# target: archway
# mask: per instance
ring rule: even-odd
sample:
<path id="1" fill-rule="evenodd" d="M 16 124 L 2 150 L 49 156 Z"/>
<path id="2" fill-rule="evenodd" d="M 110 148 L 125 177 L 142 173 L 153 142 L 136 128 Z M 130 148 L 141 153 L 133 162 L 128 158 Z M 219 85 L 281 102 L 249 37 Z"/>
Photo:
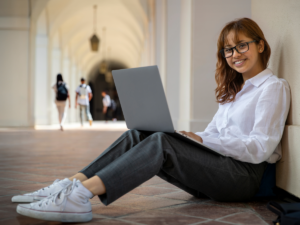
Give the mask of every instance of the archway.
<path id="1" fill-rule="evenodd" d="M 90 109 L 94 120 L 104 120 L 102 99 L 103 99 L 102 94 L 101 96 L 102 91 L 107 91 L 112 100 L 114 100 L 116 104 L 116 108 L 115 111 L 110 113 L 109 117 L 113 118 L 113 113 L 117 120 L 124 120 L 124 118 L 120 104 L 119 99 L 113 79 L 111 71 L 114 70 L 129 68 L 125 65 L 117 61 L 102 61 L 94 66 L 90 73 L 88 77 L 88 82 L 91 88 L 93 93 L 93 97 L 90 103 Z"/>
<path id="2" fill-rule="evenodd" d="M 33 48 L 32 61 L 32 67 L 34 84 L 35 88 L 33 100 L 34 104 L 34 116 L 35 124 L 54 124 L 58 122 L 57 115 L 57 111 L 54 102 L 55 97 L 51 86 L 55 83 L 55 78 L 58 73 L 62 74 L 69 87 L 72 106 L 67 111 L 67 117 L 66 122 L 79 122 L 78 112 L 74 109 L 75 90 L 79 82 L 80 77 L 84 77 L 91 85 L 94 90 L 94 97 L 92 101 L 92 112 L 96 120 L 101 120 L 102 102 L 102 97 L 99 97 L 98 88 L 103 84 L 103 89 L 109 89 L 111 97 L 118 99 L 114 89 L 114 84 L 108 85 L 109 74 L 95 73 L 94 68 L 99 67 L 101 62 L 105 59 L 109 62 L 110 69 L 118 69 L 136 67 L 151 64 L 152 60 L 150 52 L 153 34 L 149 35 L 150 25 L 151 27 L 149 10 L 150 4 L 148 0 L 133 0 L 129 2 L 121 0 L 101 1 L 103 0 L 68 0 L 64 1 L 56 0 L 45 0 L 43 5 L 39 5 L 39 13 L 35 13 L 35 16 L 32 21 L 32 44 Z M 89 39 L 93 33 L 93 18 L 92 14 L 94 5 L 98 6 L 97 26 L 96 30 L 100 40 L 100 50 L 97 52 L 91 52 Z M 111 48 L 110 54 L 105 57 L 104 51 L 108 52 Z M 122 114 L 118 113 L 118 119 L 123 119 Z M 106 28 L 106 35 L 103 34 L 103 28 Z"/>

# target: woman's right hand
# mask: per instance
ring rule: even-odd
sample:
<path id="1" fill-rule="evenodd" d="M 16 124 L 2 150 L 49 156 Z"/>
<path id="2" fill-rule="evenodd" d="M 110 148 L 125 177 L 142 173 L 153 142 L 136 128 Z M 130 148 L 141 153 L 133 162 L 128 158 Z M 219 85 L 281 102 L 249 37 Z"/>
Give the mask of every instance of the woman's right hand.
<path id="1" fill-rule="evenodd" d="M 203 139 L 199 136 L 192 132 L 180 131 L 179 132 L 199 142 L 203 143 Z"/>

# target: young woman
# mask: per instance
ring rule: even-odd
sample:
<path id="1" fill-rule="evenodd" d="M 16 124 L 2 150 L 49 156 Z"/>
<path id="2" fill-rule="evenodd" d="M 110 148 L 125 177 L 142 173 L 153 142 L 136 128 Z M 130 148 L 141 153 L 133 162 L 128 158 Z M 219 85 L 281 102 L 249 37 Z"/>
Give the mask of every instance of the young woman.
<path id="1" fill-rule="evenodd" d="M 57 180 L 50 186 L 32 193 L 12 197 L 12 202 L 34 202 L 30 204 L 22 204 L 17 207 L 17 212 L 23 215 L 46 220 L 70 222 L 84 222 L 92 219 L 91 205 L 89 199 L 97 195 L 106 206 L 152 177 L 156 175 L 195 196 L 206 196 L 217 201 L 245 201 L 251 199 L 258 191 L 263 174 L 268 163 L 276 163 L 281 157 L 280 142 L 289 108 L 290 98 L 290 91 L 287 82 L 274 76 L 267 66 L 271 51 L 262 31 L 255 22 L 248 18 L 244 18 L 229 23 L 223 29 L 218 39 L 217 65 L 215 77 L 217 82 L 216 97 L 219 103 L 219 109 L 204 132 L 196 133 L 181 131 L 187 135 L 218 151 L 224 155 L 209 152 L 161 132 L 154 133 L 131 130 L 127 131 L 90 164 L 74 176 L 61 180 Z"/>
<path id="2" fill-rule="evenodd" d="M 57 76 L 57 80 L 55 84 L 52 87 L 54 91 L 56 96 L 55 98 L 55 102 L 58 112 L 60 127 L 61 131 L 63 131 L 64 112 L 65 112 L 66 101 L 68 98 L 69 102 L 69 109 L 71 106 L 70 99 L 68 91 L 68 88 L 66 84 L 63 80 L 63 78 L 61 74 L 58 74 Z"/>

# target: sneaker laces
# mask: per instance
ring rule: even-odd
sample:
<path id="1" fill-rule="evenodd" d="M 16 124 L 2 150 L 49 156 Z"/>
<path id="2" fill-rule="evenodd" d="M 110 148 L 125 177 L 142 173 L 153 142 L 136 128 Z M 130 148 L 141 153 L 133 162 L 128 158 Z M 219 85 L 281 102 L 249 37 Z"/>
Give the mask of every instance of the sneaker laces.
<path id="1" fill-rule="evenodd" d="M 39 205 L 40 208 L 43 204 L 47 205 L 50 201 L 56 205 L 56 206 L 60 206 L 61 205 L 65 202 L 65 203 L 68 201 L 64 201 L 68 195 L 69 196 L 72 193 L 76 185 L 77 188 L 78 186 L 76 182 L 76 180 L 74 177 L 72 184 L 70 184 L 61 190 L 62 191 L 57 192 L 53 195 L 46 198 L 42 200 L 37 203 L 35 203 Z M 62 192 L 64 195 L 64 197 L 62 201 L 58 203 L 57 204 L 57 199 L 60 199 Z M 65 205 L 64 204 L 63 211 L 65 207 Z"/>
<path id="2" fill-rule="evenodd" d="M 40 189 L 31 193 L 28 194 L 36 194 L 34 193 L 38 194 L 42 191 L 45 191 L 45 189 L 48 189 L 52 187 L 57 183 L 61 180 L 60 179 L 56 179 L 52 184 L 46 187 Z M 50 194 L 51 196 L 51 193 Z"/>

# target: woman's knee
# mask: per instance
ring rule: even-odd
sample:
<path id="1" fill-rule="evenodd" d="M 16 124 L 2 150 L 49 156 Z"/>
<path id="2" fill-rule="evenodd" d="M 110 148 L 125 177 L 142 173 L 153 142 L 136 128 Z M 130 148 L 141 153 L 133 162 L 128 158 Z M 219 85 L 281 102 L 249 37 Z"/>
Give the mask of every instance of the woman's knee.
<path id="1" fill-rule="evenodd" d="M 140 132 L 139 131 L 134 129 L 129 129 L 131 130 L 128 130 L 124 133 L 128 135 L 133 135 L 140 134 Z"/>
<path id="2" fill-rule="evenodd" d="M 166 138 L 168 135 L 166 133 L 162 132 L 155 132 L 155 133 L 151 135 L 158 138 Z"/>

